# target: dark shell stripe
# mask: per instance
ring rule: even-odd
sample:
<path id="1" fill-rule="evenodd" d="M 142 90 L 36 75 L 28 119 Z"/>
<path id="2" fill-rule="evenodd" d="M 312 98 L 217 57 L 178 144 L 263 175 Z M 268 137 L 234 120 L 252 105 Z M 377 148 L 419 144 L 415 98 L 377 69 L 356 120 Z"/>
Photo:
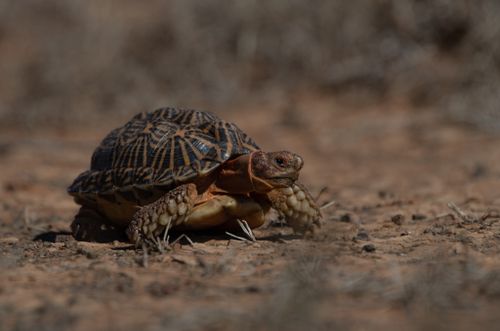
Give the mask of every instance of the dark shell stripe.
<path id="1" fill-rule="evenodd" d="M 123 128 L 119 128 L 114 130 L 109 134 L 105 138 L 102 142 L 96 149 L 92 156 L 91 163 L 91 170 L 106 170 L 113 161 L 112 156 L 113 158 L 113 149 L 117 142 L 118 137 L 123 130 Z"/>
<path id="2" fill-rule="evenodd" d="M 153 190 L 162 191 L 169 190 L 178 185 L 192 180 L 198 176 L 207 174 L 229 158 L 260 149 L 255 142 L 234 124 L 223 121 L 216 116 L 207 112 L 169 108 L 163 108 L 150 113 L 142 113 L 135 116 L 123 126 L 110 132 L 96 149 L 92 157 L 90 170 L 81 174 L 67 190 L 74 195 L 106 195 L 111 201 L 113 192 L 117 193 L 123 198 L 130 201 L 142 201 L 154 195 Z"/>

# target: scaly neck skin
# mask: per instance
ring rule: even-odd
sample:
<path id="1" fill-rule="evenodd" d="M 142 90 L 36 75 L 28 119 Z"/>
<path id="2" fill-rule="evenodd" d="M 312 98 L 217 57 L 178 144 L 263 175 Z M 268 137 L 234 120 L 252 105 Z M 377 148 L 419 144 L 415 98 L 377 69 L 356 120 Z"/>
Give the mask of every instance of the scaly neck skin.
<path id="1" fill-rule="evenodd" d="M 264 193 L 273 189 L 273 187 L 257 177 L 253 176 L 252 167 L 252 159 L 253 153 L 242 155 L 234 159 L 227 161 L 223 166 L 215 183 L 217 187 L 227 192 L 245 194 L 245 193 L 256 192 Z"/>

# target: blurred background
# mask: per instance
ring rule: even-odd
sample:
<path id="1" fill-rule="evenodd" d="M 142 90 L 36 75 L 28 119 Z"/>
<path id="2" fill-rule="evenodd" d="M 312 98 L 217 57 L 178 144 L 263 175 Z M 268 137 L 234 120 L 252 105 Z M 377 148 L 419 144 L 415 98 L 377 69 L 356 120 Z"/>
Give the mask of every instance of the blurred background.
<path id="1" fill-rule="evenodd" d="M 38 127 L 42 125 L 65 126 L 115 117 L 126 119 L 137 112 L 167 105 L 207 109 L 238 110 L 242 104 L 269 103 L 291 105 L 304 93 L 334 97 L 346 109 L 358 109 L 368 105 L 397 101 L 417 110 L 435 110 L 446 120 L 468 124 L 481 129 L 494 131 L 500 128 L 499 94 L 500 44 L 500 2 L 493 0 L 350 0 L 291 0 L 205 1 L 179 0 L 138 2 L 133 0 L 50 0 L 1 0 L 0 5 L 0 122 L 2 126 Z"/>
<path id="2" fill-rule="evenodd" d="M 500 0 L 242 0 L 238 1 L 150 0 L 0 0 L 0 271 L 0 330 L 202 330 L 449 330 L 498 329 L 500 305 L 500 76 Z M 124 243 L 97 244 L 74 241 L 68 229 L 78 207 L 65 191 L 77 175 L 89 167 L 90 155 L 104 135 L 139 112 L 170 106 L 209 110 L 243 128 L 264 150 L 291 150 L 305 158 L 301 179 L 321 206 L 334 200 L 333 208 L 324 209 L 324 225 L 317 238 L 304 240 L 276 222 L 276 215 L 271 214 L 267 225 L 255 230 L 256 245 L 217 237 L 176 246 L 173 252 L 148 256 Z"/>

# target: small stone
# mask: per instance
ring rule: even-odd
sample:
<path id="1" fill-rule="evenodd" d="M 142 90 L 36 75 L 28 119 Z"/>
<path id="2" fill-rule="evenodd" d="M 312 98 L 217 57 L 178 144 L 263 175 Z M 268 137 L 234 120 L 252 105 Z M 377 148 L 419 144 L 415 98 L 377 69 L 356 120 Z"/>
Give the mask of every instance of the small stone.
<path id="1" fill-rule="evenodd" d="M 257 293 L 261 292 L 261 288 L 255 285 L 250 285 L 245 288 L 246 292 L 253 293 Z"/>
<path id="2" fill-rule="evenodd" d="M 305 198 L 305 193 L 303 191 L 299 191 L 296 195 L 296 197 L 300 202 L 300 200 L 304 200 Z"/>
<path id="3" fill-rule="evenodd" d="M 400 214 L 396 214 L 391 217 L 391 221 L 395 224 L 398 225 L 402 225 L 404 221 L 404 215 Z"/>
<path id="4" fill-rule="evenodd" d="M 352 222 L 352 218 L 350 214 L 346 213 L 347 214 L 343 214 L 340 218 L 340 221 L 343 222 L 349 223 Z"/>
<path id="5" fill-rule="evenodd" d="M 360 230 L 357 234 L 355 238 L 358 240 L 365 241 L 369 240 L 369 236 L 367 232 L 363 230 Z"/>
<path id="6" fill-rule="evenodd" d="M 99 257 L 98 253 L 96 251 L 83 247 L 78 247 L 76 251 L 78 255 L 79 254 L 83 255 L 89 259 L 95 259 Z"/>
<path id="7" fill-rule="evenodd" d="M 488 174 L 488 169 L 486 165 L 481 163 L 476 163 L 471 173 L 471 177 L 475 179 L 483 177 Z"/>
<path id="8" fill-rule="evenodd" d="M 374 252 L 376 249 L 375 245 L 374 245 L 370 243 L 368 244 L 366 244 L 362 246 L 362 250 L 369 253 Z"/>
<path id="9" fill-rule="evenodd" d="M 417 213 L 412 215 L 412 220 L 423 220 L 427 218 L 426 215 L 421 214 Z"/>

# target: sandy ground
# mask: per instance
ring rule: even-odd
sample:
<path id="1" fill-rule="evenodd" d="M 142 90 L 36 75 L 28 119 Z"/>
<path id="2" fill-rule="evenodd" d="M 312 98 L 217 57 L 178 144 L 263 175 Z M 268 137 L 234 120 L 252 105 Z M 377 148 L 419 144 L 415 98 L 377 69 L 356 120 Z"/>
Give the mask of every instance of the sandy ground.
<path id="1" fill-rule="evenodd" d="M 123 242 L 104 244 L 76 242 L 69 233 L 69 225 L 77 207 L 64 191 L 74 177 L 88 166 L 91 153 L 102 137 L 121 122 L 101 123 L 94 128 L 38 129 L 30 133 L 12 129 L 0 132 L 0 330 L 162 330 L 166 329 L 251 330 L 375 330 L 494 329 L 500 321 L 500 179 L 500 139 L 444 121 L 432 112 L 409 111 L 397 105 L 347 112 L 331 101 L 311 97 L 289 107 L 258 105 L 234 112 L 222 111 L 219 115 L 235 122 L 267 150 L 288 149 L 301 154 L 306 162 L 301 179 L 319 199 L 320 205 L 334 199 L 335 206 L 324 210 L 324 228 L 314 239 L 303 239 L 293 235 L 291 229 L 271 223 L 255 231 L 257 243 L 247 243 L 222 236 L 190 235 L 195 245 L 182 241 L 166 253 L 149 255 L 146 262 L 142 252 Z M 465 214 L 461 217 L 448 206 L 451 201 Z"/>

